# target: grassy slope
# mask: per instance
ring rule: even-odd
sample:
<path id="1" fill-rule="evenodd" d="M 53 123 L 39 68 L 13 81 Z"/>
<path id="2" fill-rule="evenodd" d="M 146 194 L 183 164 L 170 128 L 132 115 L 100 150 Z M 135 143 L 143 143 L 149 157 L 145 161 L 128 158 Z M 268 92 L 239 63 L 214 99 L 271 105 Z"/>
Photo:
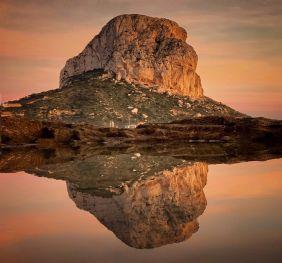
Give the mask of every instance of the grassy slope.
<path id="1" fill-rule="evenodd" d="M 101 126 L 109 126 L 110 121 L 114 121 L 116 126 L 121 127 L 129 124 L 138 124 L 146 122 L 157 123 L 164 122 L 168 122 L 198 115 L 207 116 L 213 115 L 220 116 L 242 116 L 242 114 L 218 102 L 206 97 L 194 101 L 187 97 L 179 96 L 174 96 L 164 93 L 160 94 L 146 87 L 136 86 L 121 82 L 116 82 L 111 79 L 102 80 L 99 76 L 101 76 L 101 72 L 90 72 L 71 78 L 64 88 L 52 90 L 32 95 L 16 101 L 23 106 L 19 108 L 11 108 L 6 110 L 19 114 L 24 114 L 27 118 L 38 119 L 61 120 L 68 122 L 86 122 L 95 124 Z M 134 113 L 134 109 L 139 111 Z"/>

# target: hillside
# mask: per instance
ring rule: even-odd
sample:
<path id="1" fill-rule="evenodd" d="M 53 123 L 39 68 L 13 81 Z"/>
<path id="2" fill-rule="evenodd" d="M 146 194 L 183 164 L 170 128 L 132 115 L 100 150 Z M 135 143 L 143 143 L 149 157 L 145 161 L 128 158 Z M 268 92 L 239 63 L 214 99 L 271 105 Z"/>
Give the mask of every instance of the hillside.
<path id="1" fill-rule="evenodd" d="M 196 72 L 198 60 L 197 54 L 193 47 L 187 42 L 187 32 L 175 22 L 164 18 L 151 17 L 143 15 L 132 14 L 118 16 L 111 19 L 77 56 L 68 59 L 60 74 L 60 88 L 36 94 L 5 104 L 2 114 L 6 116 L 19 116 L 34 120 L 60 121 L 67 123 L 92 124 L 101 127 L 133 128 L 141 124 L 150 123 L 167 123 L 189 118 L 210 116 L 241 117 L 247 116 L 205 96 L 200 77 Z"/>
<path id="2" fill-rule="evenodd" d="M 70 78 L 63 88 L 51 90 L 26 97 L 19 100 L 8 103 L 3 110 L 2 115 L 12 115 L 23 116 L 30 119 L 42 120 L 61 121 L 69 123 L 90 123 L 99 126 L 113 126 L 120 127 L 133 126 L 144 123 L 158 123 L 169 122 L 186 118 L 204 116 L 217 116 L 240 117 L 244 115 L 226 106 L 207 97 L 204 97 L 194 100 L 186 96 L 175 95 L 171 95 L 167 93 L 160 93 L 148 88 L 119 81 L 114 80 L 101 70 L 96 70 L 76 76 Z"/>

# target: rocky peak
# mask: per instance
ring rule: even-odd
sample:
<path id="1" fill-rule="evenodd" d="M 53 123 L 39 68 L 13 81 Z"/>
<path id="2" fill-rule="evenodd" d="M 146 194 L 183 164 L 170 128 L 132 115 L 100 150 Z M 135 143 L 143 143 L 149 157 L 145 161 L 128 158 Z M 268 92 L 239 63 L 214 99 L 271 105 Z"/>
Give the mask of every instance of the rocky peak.
<path id="1" fill-rule="evenodd" d="M 133 14 L 135 15 L 123 15 L 115 17 L 104 26 L 99 34 L 95 36 L 80 54 L 68 60 L 60 75 L 60 87 L 64 86 L 68 78 L 89 71 L 97 69 L 102 69 L 108 72 L 117 80 L 123 80 L 129 83 L 140 84 L 154 89 L 159 92 L 165 92 L 197 98 L 204 96 L 200 78 L 196 73 L 197 59 L 197 55 L 193 48 L 186 41 L 187 35 L 186 31 L 175 22 L 162 18 L 157 18 Z"/>

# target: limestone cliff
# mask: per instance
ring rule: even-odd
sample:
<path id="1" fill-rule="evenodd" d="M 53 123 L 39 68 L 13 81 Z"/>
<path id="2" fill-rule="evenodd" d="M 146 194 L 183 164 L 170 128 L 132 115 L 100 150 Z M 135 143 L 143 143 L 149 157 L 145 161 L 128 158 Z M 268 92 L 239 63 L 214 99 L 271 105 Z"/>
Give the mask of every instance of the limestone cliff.
<path id="1" fill-rule="evenodd" d="M 135 15 L 123 15 L 115 17 L 104 26 L 99 34 L 93 38 L 83 51 L 78 55 L 68 60 L 60 75 L 60 86 L 63 87 L 69 77 L 81 74 L 90 70 L 101 69 L 105 70 L 118 80 L 122 79 L 129 83 L 142 84 L 149 87 L 153 87 L 159 92 L 165 92 L 197 98 L 204 96 L 200 78 L 196 72 L 197 63 L 198 57 L 192 46 L 186 43 L 187 34 L 185 30 L 176 23 L 170 20 L 162 18 L 157 18 L 133 14 Z"/>

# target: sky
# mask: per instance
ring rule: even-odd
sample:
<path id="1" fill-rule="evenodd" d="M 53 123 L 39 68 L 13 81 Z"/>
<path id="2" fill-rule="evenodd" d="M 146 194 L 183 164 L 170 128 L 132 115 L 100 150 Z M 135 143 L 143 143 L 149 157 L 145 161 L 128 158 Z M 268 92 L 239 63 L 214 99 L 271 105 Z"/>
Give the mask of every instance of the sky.
<path id="1" fill-rule="evenodd" d="M 66 1 L 18 0 L 0 0 L 0 92 L 4 101 L 16 99 L 34 93 L 59 87 L 59 73 L 67 59 L 78 54 L 111 18 L 117 15 L 135 13 L 158 17 L 164 17 L 175 21 L 187 30 L 188 34 L 187 42 L 194 47 L 199 57 L 199 62 L 197 71 L 201 77 L 205 95 L 229 105 L 242 112 L 255 116 L 262 116 L 282 119 L 282 0 L 276 0 L 172 0 L 133 0 L 72 0 Z"/>

